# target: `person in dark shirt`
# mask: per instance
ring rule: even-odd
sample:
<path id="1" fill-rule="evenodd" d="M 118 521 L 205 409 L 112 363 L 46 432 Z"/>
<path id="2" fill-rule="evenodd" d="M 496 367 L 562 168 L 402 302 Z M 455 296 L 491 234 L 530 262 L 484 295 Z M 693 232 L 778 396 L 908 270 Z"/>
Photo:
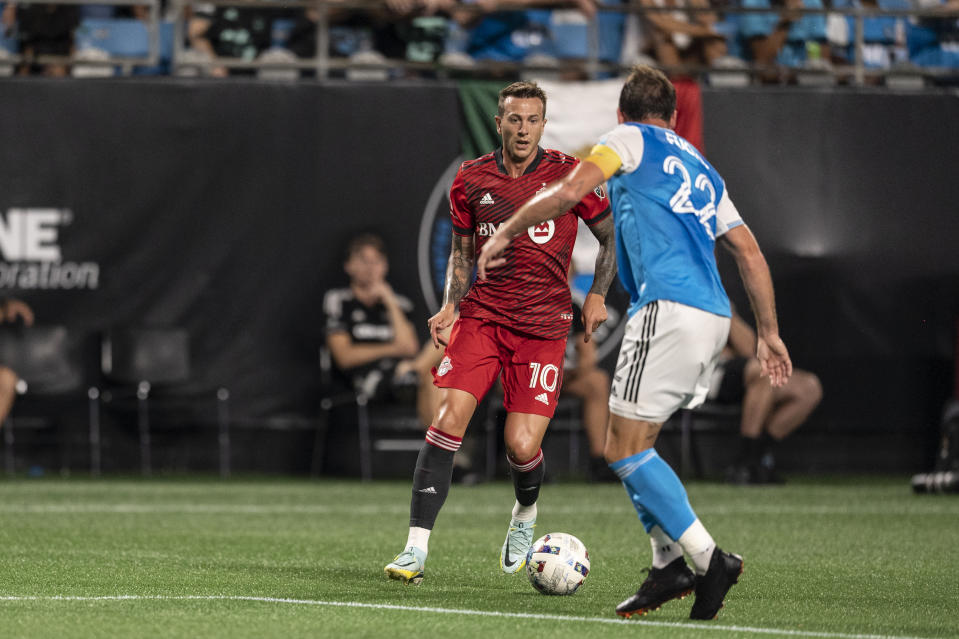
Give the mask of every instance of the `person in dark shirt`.
<path id="1" fill-rule="evenodd" d="M 395 293 L 387 281 L 388 261 L 384 241 L 376 235 L 362 234 L 349 241 L 344 269 L 350 280 L 349 287 L 329 290 L 324 297 L 324 310 L 326 318 L 326 346 L 332 358 L 333 383 L 342 389 L 361 392 L 374 400 L 389 396 L 395 366 L 402 359 L 412 357 L 418 353 L 419 345 L 414 329 L 408 318 L 413 306 L 408 299 Z"/>
<path id="2" fill-rule="evenodd" d="M 14 3 L 5 4 L 0 28 L 11 29 L 15 26 L 19 34 L 19 39 L 25 61 L 18 72 L 22 75 L 37 74 L 52 77 L 66 77 L 69 72 L 69 65 L 63 62 L 40 64 L 35 61 L 40 56 L 69 56 L 73 53 L 74 43 L 74 32 L 80 21 L 79 7 L 74 5 Z"/>
<path id="3" fill-rule="evenodd" d="M 189 22 L 188 33 L 191 47 L 215 58 L 230 58 L 251 61 L 255 59 L 271 45 L 271 33 L 273 18 L 276 12 L 259 7 L 238 7 L 205 5 L 201 4 L 196 7 L 194 15 Z M 253 70 L 245 69 L 235 69 L 231 72 L 224 66 L 213 66 L 210 70 L 210 75 L 217 77 L 225 77 L 229 75 L 251 75 Z"/>

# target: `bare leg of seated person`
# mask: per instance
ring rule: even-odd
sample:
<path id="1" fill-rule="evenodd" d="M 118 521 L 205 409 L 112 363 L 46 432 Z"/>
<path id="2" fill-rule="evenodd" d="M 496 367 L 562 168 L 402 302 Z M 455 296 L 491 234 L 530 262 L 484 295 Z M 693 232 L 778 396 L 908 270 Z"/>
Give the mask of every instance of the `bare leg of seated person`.
<path id="1" fill-rule="evenodd" d="M 582 402 L 582 425 L 587 438 L 590 459 L 587 477 L 592 481 L 620 481 L 609 468 L 604 456 L 607 423 L 609 414 L 608 404 L 609 400 L 610 378 L 607 372 L 597 367 L 584 370 L 574 368 L 566 371 L 561 392 L 580 398 Z"/>
<path id="2" fill-rule="evenodd" d="M 745 392 L 742 406 L 740 455 L 736 466 L 730 470 L 728 478 L 733 483 L 781 483 L 782 479 L 775 472 L 772 454 L 775 445 L 798 428 L 805 421 L 821 400 L 822 388 L 817 376 L 810 372 L 798 369 L 784 386 L 774 389 L 765 378 L 761 377 L 759 362 L 752 358 L 747 364 L 744 371 Z"/>
<path id="3" fill-rule="evenodd" d="M 12 369 L 4 366 L 0 366 L 0 427 L 2 427 L 13 405 L 16 395 L 16 385 L 18 381 L 18 377 Z"/>

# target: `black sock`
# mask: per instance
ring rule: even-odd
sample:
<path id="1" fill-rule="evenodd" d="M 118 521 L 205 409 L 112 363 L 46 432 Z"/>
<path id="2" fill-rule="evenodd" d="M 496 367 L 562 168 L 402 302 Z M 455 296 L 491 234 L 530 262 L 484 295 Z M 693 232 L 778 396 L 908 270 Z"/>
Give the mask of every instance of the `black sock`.
<path id="1" fill-rule="evenodd" d="M 740 438 L 740 452 L 738 461 L 739 465 L 752 467 L 759 465 L 762 454 L 762 447 L 763 443 L 761 438 L 753 438 L 742 436 Z"/>
<path id="2" fill-rule="evenodd" d="M 516 498 L 521 506 L 530 506 L 536 502 L 545 472 L 545 462 L 541 448 L 533 458 L 523 463 L 519 463 L 508 457 Z"/>
<path id="3" fill-rule="evenodd" d="M 760 437 L 760 450 L 759 452 L 760 462 L 771 467 L 773 465 L 774 461 L 773 453 L 778 443 L 779 442 L 764 431 Z"/>
<path id="4" fill-rule="evenodd" d="M 450 490 L 454 455 L 459 445 L 459 438 L 453 438 L 431 427 L 417 459 L 413 480 L 410 514 L 410 526 L 431 530 Z"/>

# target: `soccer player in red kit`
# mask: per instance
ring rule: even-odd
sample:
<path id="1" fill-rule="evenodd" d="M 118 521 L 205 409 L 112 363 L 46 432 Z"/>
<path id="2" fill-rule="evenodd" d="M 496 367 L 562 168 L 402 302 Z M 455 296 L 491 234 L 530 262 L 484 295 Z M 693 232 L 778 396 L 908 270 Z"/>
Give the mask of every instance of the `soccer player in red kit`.
<path id="1" fill-rule="evenodd" d="M 441 334 L 452 325 L 445 356 L 436 370 L 434 382 L 440 389 L 441 400 L 418 457 L 413 480 L 409 536 L 405 548 L 384 570 L 390 578 L 416 584 L 422 582 L 430 533 L 450 489 L 453 459 L 476 407 L 501 373 L 507 419 L 504 436 L 516 499 L 501 556 L 501 568 L 508 574 L 521 570 L 533 538 L 537 498 L 545 471 L 541 443 L 557 402 L 566 341 L 572 316 L 567 273 L 580 219 L 584 220 L 600 243 L 593 283 L 583 308 L 586 340 L 606 318 L 605 295 L 616 273 L 614 230 L 607 197 L 601 186 L 564 215 L 532 228 L 505 251 L 505 264 L 483 281 L 470 282 L 476 257 L 484 242 L 524 201 L 577 166 L 578 160 L 563 153 L 538 147 L 546 120 L 546 95 L 535 83 L 517 82 L 500 91 L 496 124 L 503 143 L 498 150 L 462 164 L 451 188 L 452 245 L 446 276 L 443 308 L 428 321 L 435 346 L 445 343 Z"/>

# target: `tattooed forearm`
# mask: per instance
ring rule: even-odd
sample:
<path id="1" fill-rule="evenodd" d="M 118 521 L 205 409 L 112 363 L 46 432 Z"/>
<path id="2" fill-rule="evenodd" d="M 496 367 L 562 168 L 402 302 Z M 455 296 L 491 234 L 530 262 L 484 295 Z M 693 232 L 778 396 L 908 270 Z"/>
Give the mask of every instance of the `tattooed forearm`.
<path id="1" fill-rule="evenodd" d="M 447 267 L 443 304 L 450 304 L 457 305 L 469 289 L 472 272 L 475 260 L 474 238 L 461 236 L 454 234 L 452 242 L 451 251 Z"/>
<path id="2" fill-rule="evenodd" d="M 605 219 L 593 225 L 590 229 L 599 242 L 600 247 L 595 264 L 594 277 L 590 292 L 605 297 L 611 284 L 617 273 L 617 267 L 615 247 L 615 229 L 612 215 L 608 215 Z"/>

